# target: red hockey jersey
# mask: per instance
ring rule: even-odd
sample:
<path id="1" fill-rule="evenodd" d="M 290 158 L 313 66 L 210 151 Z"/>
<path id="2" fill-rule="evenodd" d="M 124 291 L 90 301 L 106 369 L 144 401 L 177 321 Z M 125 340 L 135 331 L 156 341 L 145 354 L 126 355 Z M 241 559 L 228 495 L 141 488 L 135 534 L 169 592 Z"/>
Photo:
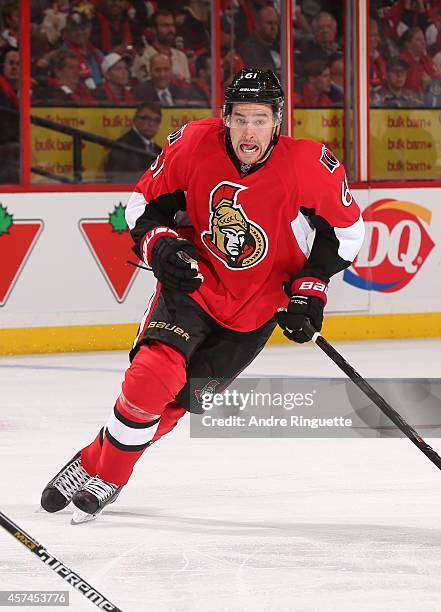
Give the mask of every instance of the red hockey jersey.
<path id="1" fill-rule="evenodd" d="M 225 143 L 225 128 L 221 119 L 205 119 L 188 124 L 169 136 L 163 151 L 139 181 L 127 207 L 126 218 L 141 253 L 143 244 L 149 246 L 166 231 L 143 224 L 145 213 L 153 203 L 164 221 L 155 225 L 178 229 L 180 217 L 184 211 L 192 226 L 192 238 L 200 255 L 199 267 L 204 279 L 200 289 L 190 295 L 206 312 L 223 326 L 239 331 L 251 331 L 271 319 L 278 307 L 286 305 L 288 301 L 281 284 L 304 267 L 311 253 L 308 237 L 315 230 L 313 266 L 308 272 L 330 276 L 348 266 L 360 249 L 364 233 L 360 211 L 349 190 L 344 168 L 324 145 L 310 140 L 297 140 L 281 136 L 267 162 L 243 175 L 228 154 Z"/>

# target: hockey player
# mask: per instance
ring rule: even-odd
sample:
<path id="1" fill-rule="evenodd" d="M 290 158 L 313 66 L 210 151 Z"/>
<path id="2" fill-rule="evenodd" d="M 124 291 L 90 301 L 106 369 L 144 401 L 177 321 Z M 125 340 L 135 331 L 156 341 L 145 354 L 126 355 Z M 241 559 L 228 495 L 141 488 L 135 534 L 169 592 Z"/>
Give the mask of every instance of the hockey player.
<path id="1" fill-rule="evenodd" d="M 190 379 L 232 381 L 263 349 L 277 322 L 290 340 L 302 343 L 310 339 L 302 328 L 307 318 L 320 331 L 330 277 L 350 265 L 361 247 L 364 231 L 360 211 L 349 190 L 343 166 L 324 145 L 308 140 L 296 140 L 280 135 L 284 96 L 278 79 L 270 70 L 243 69 L 226 90 L 222 119 L 205 119 L 191 123 L 170 135 L 162 152 L 138 183 L 125 211 L 134 242 L 134 251 L 150 266 L 159 283 L 139 329 L 119 396 L 106 423 L 93 442 L 81 450 L 45 487 L 41 502 L 44 509 L 53 513 L 74 502 L 74 523 L 92 519 L 118 496 L 144 450 L 171 430 L 186 411 L 202 413 L 197 394 L 190 395 Z M 315 230 L 314 246 L 310 249 L 306 238 Z"/>

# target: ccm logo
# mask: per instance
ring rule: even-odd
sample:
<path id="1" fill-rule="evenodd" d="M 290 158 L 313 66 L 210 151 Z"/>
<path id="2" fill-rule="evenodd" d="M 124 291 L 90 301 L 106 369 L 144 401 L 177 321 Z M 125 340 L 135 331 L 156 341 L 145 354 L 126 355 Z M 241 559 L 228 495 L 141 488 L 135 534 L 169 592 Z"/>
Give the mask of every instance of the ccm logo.
<path id="1" fill-rule="evenodd" d="M 321 292 L 325 294 L 326 296 L 328 293 L 328 286 L 324 283 L 308 281 L 303 281 L 300 286 L 298 290 L 313 290 Z"/>

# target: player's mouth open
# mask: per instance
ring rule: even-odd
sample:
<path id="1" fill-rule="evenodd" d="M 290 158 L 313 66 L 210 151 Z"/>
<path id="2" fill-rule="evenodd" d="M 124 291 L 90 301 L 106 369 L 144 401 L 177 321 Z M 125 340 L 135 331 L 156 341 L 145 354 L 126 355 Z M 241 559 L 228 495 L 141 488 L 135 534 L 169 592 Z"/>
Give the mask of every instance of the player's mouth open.
<path id="1" fill-rule="evenodd" d="M 248 154 L 256 153 L 258 150 L 258 146 L 254 144 L 241 144 L 240 147 L 240 149 L 243 153 Z"/>

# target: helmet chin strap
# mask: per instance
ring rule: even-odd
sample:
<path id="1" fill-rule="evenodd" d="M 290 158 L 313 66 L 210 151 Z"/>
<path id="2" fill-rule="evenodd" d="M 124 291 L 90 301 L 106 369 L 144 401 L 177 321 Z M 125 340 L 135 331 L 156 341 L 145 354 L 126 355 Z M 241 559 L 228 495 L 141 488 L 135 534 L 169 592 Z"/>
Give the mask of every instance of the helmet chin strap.
<path id="1" fill-rule="evenodd" d="M 229 149 L 229 153 L 233 155 L 236 160 L 236 164 L 240 169 L 242 173 L 248 172 L 251 168 L 265 163 L 271 154 L 280 137 L 281 127 L 282 126 L 278 125 L 273 128 L 271 140 L 262 156 L 257 161 L 252 164 L 247 164 L 241 161 L 237 156 L 232 145 L 230 130 L 227 126 L 226 129 L 227 151 Z"/>

